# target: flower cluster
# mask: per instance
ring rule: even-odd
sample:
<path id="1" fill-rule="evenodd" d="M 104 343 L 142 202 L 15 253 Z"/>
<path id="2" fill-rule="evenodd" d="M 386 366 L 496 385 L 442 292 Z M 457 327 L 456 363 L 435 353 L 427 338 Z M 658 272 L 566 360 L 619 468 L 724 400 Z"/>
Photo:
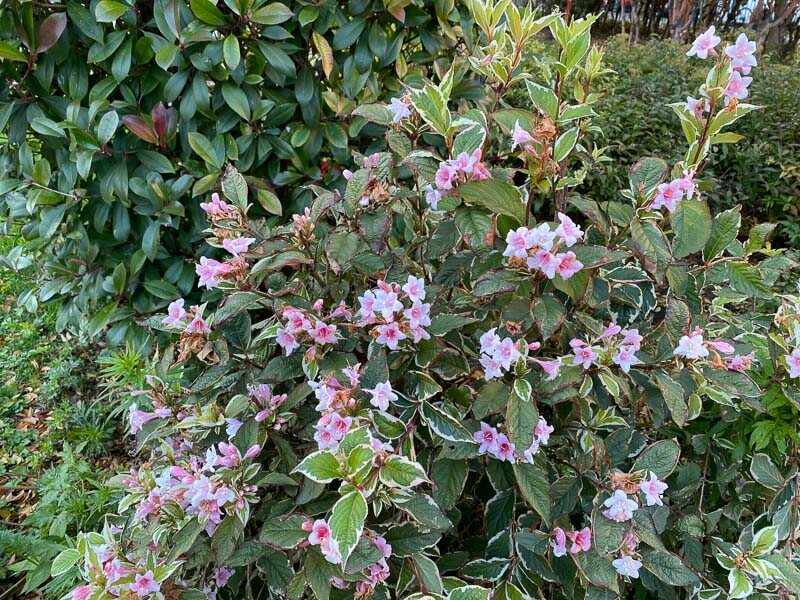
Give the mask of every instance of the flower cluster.
<path id="1" fill-rule="evenodd" d="M 665 207 L 670 214 L 675 211 L 678 203 L 684 199 L 689 200 L 695 197 L 696 187 L 693 178 L 693 173 L 687 172 L 680 178 L 657 186 L 654 197 L 651 204 L 651 209 L 659 210 Z"/>
<path id="2" fill-rule="evenodd" d="M 571 554 L 576 554 L 589 551 L 592 545 L 592 532 L 590 528 L 586 527 L 578 531 L 572 531 L 566 532 L 560 527 L 553 528 L 553 538 L 550 542 L 550 545 L 553 550 L 553 556 L 558 557 L 565 556 L 568 552 Z M 571 543 L 569 549 L 567 547 L 567 538 Z"/>
<path id="3" fill-rule="evenodd" d="M 358 326 L 372 326 L 371 333 L 377 343 L 387 346 L 391 350 L 397 350 L 400 341 L 411 338 L 415 344 L 424 339 L 431 339 L 425 328 L 431 324 L 429 303 L 424 303 L 426 293 L 424 280 L 410 275 L 405 285 L 390 283 L 380 280 L 375 288 L 366 292 L 358 298 L 360 306 L 358 313 Z"/>
<path id="4" fill-rule="evenodd" d="M 548 224 L 543 224 L 533 228 L 521 227 L 508 233 L 506 239 L 507 246 L 503 255 L 509 258 L 511 264 L 525 265 L 529 268 L 539 270 L 549 279 L 553 279 L 557 274 L 565 281 L 582 269 L 583 265 L 572 250 L 561 253 L 557 251 L 562 242 L 568 249 L 583 237 L 583 231 L 568 216 L 558 212 L 559 225 L 553 230 Z"/>
<path id="5" fill-rule="evenodd" d="M 459 153 L 455 158 L 445 161 L 440 162 L 438 169 L 435 176 L 435 183 L 437 190 L 452 190 L 460 184 L 469 181 L 490 179 L 491 175 L 485 165 L 481 161 L 483 151 L 479 148 L 471 153 L 463 152 Z"/>
<path id="6" fill-rule="evenodd" d="M 502 338 L 496 333 L 496 328 L 492 328 L 480 337 L 480 363 L 484 370 L 484 379 L 488 381 L 502 376 L 504 372 L 509 371 L 515 363 L 527 355 L 528 350 L 535 350 L 541 347 L 539 343 L 526 344 L 523 339 L 515 343 L 510 337 Z"/>
<path id="7" fill-rule="evenodd" d="M 529 448 L 523 451 L 522 455 L 517 455 L 515 444 L 503 433 L 499 433 L 497 429 L 484 422 L 480 422 L 480 429 L 473 434 L 473 438 L 479 445 L 478 454 L 488 454 L 499 460 L 513 463 L 520 462 L 533 463 L 533 457 L 539 450 L 541 445 L 547 445 L 551 434 L 554 430 L 543 417 L 539 417 L 538 421 L 533 430 L 533 440 Z"/>
<path id="8" fill-rule="evenodd" d="M 203 316 L 206 305 L 192 305 L 188 311 L 184 309 L 185 300 L 181 298 L 170 303 L 168 307 L 167 316 L 161 321 L 165 326 L 179 330 L 188 334 L 207 335 L 211 332 L 210 326 Z"/>
<path id="9" fill-rule="evenodd" d="M 680 338 L 678 346 L 674 349 L 673 354 L 690 360 L 695 360 L 707 358 L 713 354 L 713 362 L 716 367 L 741 372 L 750 368 L 754 360 L 754 353 L 742 354 L 736 354 L 735 348 L 729 343 L 722 340 L 704 340 L 702 329 L 697 328 Z"/>
<path id="10" fill-rule="evenodd" d="M 755 42 L 749 41 L 745 34 L 740 34 L 734 44 L 726 46 L 722 58 L 729 61 L 732 71 L 731 76 L 723 92 L 726 107 L 733 100 L 742 100 L 748 96 L 748 88 L 753 79 L 747 76 L 752 68 L 758 64 L 755 56 L 756 46 Z M 715 27 L 711 26 L 708 30 L 698 36 L 687 54 L 704 60 L 710 55 L 717 55 L 715 48 L 720 42 L 721 38 L 715 34 Z M 711 106 L 706 97 L 696 100 L 690 97 L 687 101 L 687 109 L 699 119 L 705 111 L 711 110 Z"/>
<path id="11" fill-rule="evenodd" d="M 313 522 L 308 521 L 303 524 L 303 529 L 309 532 L 308 541 L 312 546 L 319 546 L 320 550 L 327 561 L 333 564 L 340 564 L 342 559 L 337 542 L 333 539 L 330 528 L 326 520 L 318 519 Z"/>
<path id="12" fill-rule="evenodd" d="M 284 351 L 286 356 L 290 355 L 302 345 L 309 345 L 308 355 L 314 357 L 326 346 L 334 345 L 337 341 L 338 326 L 330 321 L 334 319 L 351 316 L 349 311 L 342 302 L 329 314 L 324 314 L 322 299 L 315 301 L 311 311 L 290 306 L 283 309 L 281 317 L 284 322 L 277 332 L 276 342 Z"/>

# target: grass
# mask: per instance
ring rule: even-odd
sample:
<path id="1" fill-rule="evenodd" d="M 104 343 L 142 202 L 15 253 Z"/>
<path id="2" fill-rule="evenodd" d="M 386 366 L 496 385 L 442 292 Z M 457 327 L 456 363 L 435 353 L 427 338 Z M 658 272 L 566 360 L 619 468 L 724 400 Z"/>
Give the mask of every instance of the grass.
<path id="1" fill-rule="evenodd" d="M 15 598 L 34 589 L 43 590 L 47 597 L 59 597 L 73 585 L 72 574 L 49 582 L 49 563 L 62 546 L 64 537 L 96 526 L 115 501 L 113 492 L 103 485 L 104 473 L 117 466 L 123 454 L 117 430 L 117 419 L 111 419 L 110 403 L 98 401 L 95 384 L 99 376 L 91 367 L 95 361 L 93 348 L 80 340 L 55 332 L 56 306 L 45 305 L 32 312 L 18 305 L 17 300 L 30 286 L 33 268 L 16 271 L 0 264 L 0 600 Z M 19 241 L 14 235 L 0 236 L 0 254 L 6 255 Z"/>

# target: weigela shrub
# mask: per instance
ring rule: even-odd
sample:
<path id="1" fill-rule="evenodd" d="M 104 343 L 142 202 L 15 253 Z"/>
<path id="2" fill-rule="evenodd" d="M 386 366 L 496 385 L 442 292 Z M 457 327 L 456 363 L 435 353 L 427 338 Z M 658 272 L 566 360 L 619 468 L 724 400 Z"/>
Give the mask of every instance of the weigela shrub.
<path id="1" fill-rule="evenodd" d="M 648 157 L 631 166 L 629 184 L 616 201 L 599 204 L 576 190 L 603 152 L 583 143 L 592 126 L 603 53 L 590 45 L 591 18 L 566 24 L 559 16 L 538 17 L 512 4 L 474 1 L 470 6 L 480 31 L 470 53 L 436 83 L 409 89 L 390 103 L 362 105 L 356 113 L 385 129 L 385 144 L 358 160 L 343 192 L 313 187 L 314 201 L 288 222 L 250 218 L 247 179 L 231 168 L 204 208 L 210 245 L 221 250 L 195 267 L 210 304 L 187 307 L 180 298 L 150 325 L 171 333 L 130 413 L 131 432 L 147 460 L 120 479 L 127 495 L 102 532 L 84 534 L 54 562 L 54 574 L 78 566 L 85 580 L 71 598 L 374 597 L 472 599 L 658 597 L 788 597 L 798 589 L 796 432 L 766 454 L 754 452 L 737 430 L 780 398 L 797 418 L 800 365 L 800 304 L 796 297 L 774 298 L 769 289 L 793 262 L 766 242 L 769 229 L 756 225 L 744 240 L 738 207 L 712 217 L 703 198 L 705 161 L 715 145 L 738 140 L 727 126 L 757 107 L 744 103 L 749 78 L 759 76 L 751 46 L 742 41 L 724 50 L 712 31 L 702 35 L 689 52 L 711 65 L 698 99 L 674 107 L 689 146 L 683 161 L 672 166 Z M 520 69 L 521 48 L 546 27 L 560 46 L 558 60 L 543 62 L 538 81 Z M 450 106 L 450 93 L 470 71 L 486 80 L 487 96 L 475 105 Z M 508 107 L 502 99 L 513 85 L 526 85 L 536 113 Z"/>

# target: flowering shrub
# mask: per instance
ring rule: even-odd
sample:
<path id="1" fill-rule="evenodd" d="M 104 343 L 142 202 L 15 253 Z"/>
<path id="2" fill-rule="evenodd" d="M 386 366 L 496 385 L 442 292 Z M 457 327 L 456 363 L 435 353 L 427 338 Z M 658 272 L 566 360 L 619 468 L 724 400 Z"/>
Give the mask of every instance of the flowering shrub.
<path id="1" fill-rule="evenodd" d="M 741 43 L 722 53 L 713 31 L 700 37 L 691 53 L 712 63 L 700 100 L 674 106 L 689 145 L 684 161 L 671 167 L 655 157 L 636 162 L 618 201 L 599 204 L 576 190 L 603 150 L 587 147 L 603 54 L 589 43 L 592 18 L 566 23 L 556 15 L 539 17 L 508 2 L 474 1 L 469 5 L 479 29 L 469 56 L 440 78 L 383 104 L 362 105 L 355 112 L 385 129 L 385 145 L 358 159 L 342 193 L 314 187 L 315 200 L 288 223 L 249 218 L 247 179 L 231 168 L 203 210 L 208 214 L 208 242 L 227 251 L 227 259 L 199 261 L 196 272 L 217 310 L 176 301 L 151 326 L 172 332 L 130 414 L 131 432 L 149 459 L 119 481 L 128 493 L 103 531 L 84 535 L 52 565 L 56 574 L 78 565 L 85 580 L 71 598 L 226 597 L 334 598 L 343 596 L 465 599 L 616 596 L 785 597 L 798 589 L 796 431 L 781 441 L 793 449 L 789 463 L 773 443 L 761 454 L 739 432 L 740 423 L 781 403 L 795 423 L 800 409 L 800 297 L 773 298 L 768 289 L 793 262 L 766 242 L 768 229 L 756 225 L 744 240 L 738 207 L 712 217 L 703 199 L 705 161 L 715 145 L 738 141 L 727 126 L 757 107 L 742 102 L 753 54 Z M 520 70 L 521 48 L 546 27 L 560 46 L 558 61 L 542 62 L 540 79 Z M 451 111 L 450 93 L 470 69 L 487 81 L 484 101 Z M 537 113 L 504 106 L 506 91 L 524 81 Z"/>

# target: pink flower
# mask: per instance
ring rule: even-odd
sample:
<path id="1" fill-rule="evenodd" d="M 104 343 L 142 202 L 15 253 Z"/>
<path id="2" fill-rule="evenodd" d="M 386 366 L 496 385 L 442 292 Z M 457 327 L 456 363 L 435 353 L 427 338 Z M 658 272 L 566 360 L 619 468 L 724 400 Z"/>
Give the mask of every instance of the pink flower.
<path id="1" fill-rule="evenodd" d="M 430 334 L 421 327 L 412 325 L 410 330 L 413 337 L 413 342 L 417 345 L 422 339 L 426 340 L 430 339 Z"/>
<path id="2" fill-rule="evenodd" d="M 711 341 L 710 344 L 714 349 L 721 353 L 726 354 L 732 354 L 735 352 L 735 348 L 729 343 L 724 341 Z"/>
<path id="3" fill-rule="evenodd" d="M 736 355 L 725 359 L 726 364 L 730 370 L 742 372 L 750 368 L 752 364 L 754 356 L 752 352 L 746 355 Z"/>
<path id="4" fill-rule="evenodd" d="M 657 478 L 655 474 L 651 470 L 650 475 L 650 479 L 642 481 L 639 486 L 641 492 L 645 494 L 646 505 L 651 506 L 656 505 L 663 506 L 662 495 L 665 490 L 668 489 L 668 485 Z"/>
<path id="5" fill-rule="evenodd" d="M 484 379 L 488 381 L 494 378 L 501 377 L 503 373 L 501 365 L 499 362 L 490 356 L 482 355 L 479 362 L 484 369 Z"/>
<path id="6" fill-rule="evenodd" d="M 566 535 L 563 529 L 559 527 L 555 527 L 553 530 L 553 538 L 550 542 L 550 545 L 553 549 L 553 555 L 556 557 L 561 557 L 567 554 L 566 541 Z"/>
<path id="7" fill-rule="evenodd" d="M 425 284 L 424 279 L 417 278 L 411 275 L 409 275 L 407 282 L 401 289 L 408 295 L 408 298 L 412 301 L 421 301 L 425 299 L 426 292 L 425 291 Z"/>
<path id="8" fill-rule="evenodd" d="M 554 233 L 564 242 L 567 247 L 570 247 L 583 237 L 583 233 L 580 227 L 573 222 L 568 216 L 562 213 L 558 213 L 558 218 L 560 222 Z"/>
<path id="9" fill-rule="evenodd" d="M 211 330 L 207 323 L 204 319 L 201 314 L 195 314 L 192 319 L 186 327 L 185 331 L 190 334 L 194 334 L 207 335 L 211 333 Z"/>
<path id="10" fill-rule="evenodd" d="M 333 538 L 328 538 L 320 544 L 320 550 L 327 561 L 332 564 L 339 564 L 343 561 L 339 549 L 338 544 Z"/>
<path id="11" fill-rule="evenodd" d="M 244 458 L 248 459 L 256 457 L 261 451 L 261 446 L 257 444 L 250 446 L 244 455 Z"/>
<path id="12" fill-rule="evenodd" d="M 509 440 L 505 434 L 499 433 L 496 438 L 496 442 L 494 448 L 489 450 L 492 455 L 501 460 L 505 460 L 511 463 L 515 463 L 515 445 Z"/>
<path id="13" fill-rule="evenodd" d="M 789 367 L 789 378 L 795 378 L 800 377 L 800 349 L 794 349 L 791 354 L 787 355 L 784 357 L 788 367 Z"/>
<path id="14" fill-rule="evenodd" d="M 235 256 L 242 254 L 248 251 L 250 245 L 256 241 L 255 238 L 245 237 L 238 237 L 234 239 L 226 239 L 222 241 L 223 248 Z"/>
<path id="15" fill-rule="evenodd" d="M 480 338 L 481 349 L 480 350 L 483 354 L 493 355 L 496 350 L 499 346 L 501 342 L 501 338 L 496 333 L 496 327 L 493 327 L 482 335 Z"/>
<path id="16" fill-rule="evenodd" d="M 214 464 L 216 466 L 224 466 L 230 468 L 235 467 L 241 460 L 241 454 L 238 449 L 234 444 L 224 442 L 220 442 L 218 446 L 221 455 L 216 457 Z"/>
<path id="17" fill-rule="evenodd" d="M 352 171 L 348 169 L 344 169 L 342 172 L 342 176 L 343 176 L 345 180 L 349 180 L 353 177 L 353 173 Z"/>
<path id="18" fill-rule="evenodd" d="M 512 363 L 516 362 L 522 356 L 517 346 L 510 337 L 506 337 L 497 347 L 494 353 L 493 358 L 499 362 L 505 370 L 510 369 Z"/>
<path id="19" fill-rule="evenodd" d="M 294 335 L 285 329 L 278 329 L 276 340 L 279 346 L 280 346 L 284 349 L 286 356 L 289 356 L 293 351 L 299 347 L 299 345 Z"/>
<path id="20" fill-rule="evenodd" d="M 219 567 L 215 572 L 214 577 L 214 581 L 217 587 L 224 587 L 235 572 L 234 570 L 223 567 Z"/>
<path id="21" fill-rule="evenodd" d="M 228 435 L 229 439 L 234 437 L 243 424 L 243 422 L 235 418 L 226 418 L 226 434 Z"/>
<path id="22" fill-rule="evenodd" d="M 473 438 L 479 445 L 478 453 L 480 454 L 490 452 L 494 453 L 496 446 L 498 434 L 497 430 L 484 422 L 480 422 L 481 429 L 473 434 Z"/>
<path id="23" fill-rule="evenodd" d="M 385 345 L 391 350 L 396 350 L 400 341 L 401 341 L 407 337 L 400 329 L 397 323 L 391 322 L 386 324 L 377 326 L 377 330 L 379 334 L 376 340 L 379 344 Z"/>
<path id="24" fill-rule="evenodd" d="M 409 324 L 411 328 L 425 327 L 430 325 L 431 321 L 429 316 L 430 304 L 423 304 L 419 301 L 415 300 L 411 307 L 403 312 L 404 317 L 409 320 Z"/>
<path id="25" fill-rule="evenodd" d="M 601 513 L 607 518 L 619 522 L 624 522 L 629 520 L 633 517 L 633 513 L 638 509 L 637 503 L 633 500 L 629 499 L 623 491 L 618 489 L 612 496 L 605 500 L 604 505 L 608 508 Z"/>
<path id="26" fill-rule="evenodd" d="M 183 328 L 187 313 L 184 308 L 184 299 L 178 299 L 169 304 L 168 311 L 168 315 L 162 321 L 163 324 L 175 328 Z"/>
<path id="27" fill-rule="evenodd" d="M 210 289 L 216 287 L 221 279 L 232 271 L 231 265 L 219 262 L 215 260 L 205 257 L 201 257 L 198 265 L 196 265 L 196 273 L 199 277 L 198 286 Z"/>
<path id="28" fill-rule="evenodd" d="M 634 351 L 638 351 L 640 349 L 643 338 L 639 333 L 638 328 L 627 330 L 622 330 L 620 333 L 624 336 L 622 342 L 621 340 L 621 345 L 629 347 Z"/>
<path id="29" fill-rule="evenodd" d="M 678 347 L 672 352 L 676 356 L 683 356 L 689 359 L 695 359 L 707 357 L 709 355 L 709 351 L 705 346 L 702 334 L 698 333 L 694 333 L 689 336 L 681 336 Z"/>
<path id="30" fill-rule="evenodd" d="M 544 418 L 540 416 L 537 423 L 534 428 L 533 432 L 536 437 L 537 441 L 542 445 L 547 445 L 549 441 L 550 434 L 552 434 L 554 430 L 554 427 L 550 426 Z"/>
<path id="31" fill-rule="evenodd" d="M 576 554 L 582 551 L 589 551 L 591 548 L 592 533 L 590 528 L 586 527 L 579 531 L 570 532 L 566 534 L 572 542 L 569 552 L 572 554 Z"/>
<path id="32" fill-rule="evenodd" d="M 394 314 L 399 311 L 403 310 L 403 304 L 399 301 L 397 293 L 389 289 L 378 289 L 374 294 L 375 298 L 373 305 L 373 310 L 380 313 L 385 321 L 390 321 L 394 318 Z"/>
<path id="33" fill-rule="evenodd" d="M 130 590 L 135 593 L 140 597 L 145 597 L 149 595 L 160 591 L 160 585 L 156 582 L 152 571 L 149 570 L 143 574 L 136 574 L 134 583 L 130 584 Z"/>
<path id="34" fill-rule="evenodd" d="M 683 194 L 677 181 L 671 181 L 673 182 L 660 184 L 657 188 L 657 192 L 652 204 L 653 209 L 658 210 L 665 207 L 669 212 L 674 212 L 677 206 L 677 202 L 681 200 Z"/>
<path id="35" fill-rule="evenodd" d="M 556 271 L 561 277 L 565 281 L 569 279 L 583 268 L 584 265 L 578 260 L 574 252 L 570 251 L 569 252 L 557 254 L 555 257 L 558 262 L 556 267 Z"/>
<path id="36" fill-rule="evenodd" d="M 364 391 L 371 395 L 370 404 L 382 411 L 387 411 L 390 403 L 392 403 L 398 400 L 397 394 L 395 394 L 389 381 L 377 384 L 374 389 L 365 389 Z"/>
<path id="37" fill-rule="evenodd" d="M 392 553 L 392 546 L 387 542 L 383 536 L 377 536 L 373 541 L 376 547 L 383 552 L 384 558 L 387 559 L 391 557 Z"/>
<path id="38" fill-rule="evenodd" d="M 82 585 L 72 591 L 71 600 L 86 600 L 93 593 L 96 588 L 92 585 Z"/>
<path id="39" fill-rule="evenodd" d="M 697 119 L 701 119 L 704 113 L 709 110 L 709 105 L 707 99 L 703 97 L 696 99 L 688 95 L 686 105 L 686 110 L 694 115 Z"/>
<path id="40" fill-rule="evenodd" d="M 467 152 L 461 152 L 451 163 L 457 170 L 466 174 L 471 174 L 473 171 L 475 166 L 480 160 L 480 152 L 479 150 L 472 154 L 468 154 Z"/>
<path id="41" fill-rule="evenodd" d="M 623 547 L 627 549 L 629 552 L 633 552 L 637 549 L 639 541 L 638 537 L 635 532 L 631 528 L 625 535 L 623 539 Z"/>
<path id="42" fill-rule="evenodd" d="M 317 519 L 313 524 L 308 540 L 311 545 L 319 545 L 323 543 L 323 541 L 330 539 L 331 534 L 330 529 L 326 521 Z"/>
<path id="43" fill-rule="evenodd" d="M 745 75 L 747 75 L 752 67 L 757 65 L 757 61 L 754 55 L 756 48 L 756 43 L 747 39 L 746 35 L 743 33 L 737 37 L 736 44 L 725 47 L 725 53 L 731 60 L 731 65 L 733 69 Z"/>
<path id="44" fill-rule="evenodd" d="M 388 107 L 393 116 L 392 120 L 394 123 L 398 123 L 403 119 L 408 118 L 411 114 L 411 110 L 408 103 L 402 98 L 392 98 Z"/>
<path id="45" fill-rule="evenodd" d="M 438 203 L 442 197 L 442 192 L 430 185 L 425 186 L 425 199 L 428 204 L 433 211 L 438 210 Z"/>
<path id="46" fill-rule="evenodd" d="M 441 162 L 435 176 L 435 183 L 437 188 L 445 190 L 453 189 L 453 181 L 457 178 L 458 172 L 453 166 L 445 162 Z"/>
<path id="47" fill-rule="evenodd" d="M 738 72 L 733 72 L 730 80 L 724 92 L 725 98 L 725 104 L 728 105 L 731 99 L 735 98 L 740 100 L 745 99 L 748 95 L 748 87 L 752 81 L 752 77 L 743 76 Z"/>
<path id="48" fill-rule="evenodd" d="M 684 171 L 683 177 L 676 181 L 679 189 L 686 197 L 686 199 L 692 199 L 695 193 L 696 189 L 696 185 L 693 179 L 695 173 Z"/>
<path id="49" fill-rule="evenodd" d="M 533 359 L 536 363 L 540 365 L 548 376 L 546 379 L 547 381 L 551 381 L 555 379 L 558 375 L 562 364 L 562 358 L 559 357 L 558 359 L 552 361 L 548 361 L 537 359 Z"/>
<path id="50" fill-rule="evenodd" d="M 598 358 L 598 354 L 589 346 L 581 346 L 573 349 L 574 357 L 572 365 L 582 365 L 584 369 L 589 369 L 591 366 L 593 361 Z"/>
<path id="51" fill-rule="evenodd" d="M 548 279 L 554 279 L 556 272 L 561 266 L 561 259 L 557 257 L 547 250 L 542 249 L 535 253 L 534 257 L 528 259 L 527 263 L 529 267 L 535 267 L 540 269 L 545 274 Z M 569 268 L 564 270 L 568 272 Z"/>
<path id="52" fill-rule="evenodd" d="M 617 353 L 612 358 L 612 362 L 618 365 L 625 373 L 629 373 L 631 366 L 638 364 L 641 362 L 635 355 L 634 351 L 628 347 L 622 346 Z"/>
<path id="53" fill-rule="evenodd" d="M 141 429 L 144 424 L 158 417 L 155 413 L 149 413 L 138 409 L 137 404 L 132 404 L 129 409 L 130 435 L 136 435 Z"/>
<path id="54" fill-rule="evenodd" d="M 336 335 L 337 327 L 333 324 L 326 324 L 318 320 L 317 320 L 313 329 L 308 332 L 312 339 L 318 344 L 336 344 Z"/>
<path id="55" fill-rule="evenodd" d="M 209 217 L 224 218 L 230 216 L 230 208 L 225 202 L 221 200 L 218 193 L 212 193 L 212 201 L 209 203 L 200 203 L 201 208 Z"/>
<path id="56" fill-rule="evenodd" d="M 534 439 L 528 449 L 523 452 L 523 457 L 524 461 L 530 464 L 534 462 L 533 456 L 538 452 L 540 448 L 540 444 L 538 440 Z"/>
<path id="57" fill-rule="evenodd" d="M 620 575 L 632 578 L 638 578 L 640 569 L 642 565 L 641 561 L 635 559 L 631 556 L 625 555 L 611 562 L 616 570 Z"/>
<path id="58" fill-rule="evenodd" d="M 512 143 L 511 148 L 512 152 L 517 146 L 522 146 L 529 142 L 534 141 L 534 137 L 521 127 L 518 120 L 515 123 L 514 128 L 512 132 Z"/>
<path id="59" fill-rule="evenodd" d="M 618 325 L 612 323 L 607 326 L 605 330 L 601 333 L 600 338 L 602 339 L 609 338 L 615 336 L 621 332 L 622 328 Z"/>
<path id="60" fill-rule="evenodd" d="M 516 258 L 524 260 L 528 255 L 528 249 L 532 246 L 528 228 L 524 227 L 517 228 L 519 229 L 509 231 L 506 237 L 506 242 L 507 246 L 503 254 L 503 256 Z"/>
<path id="61" fill-rule="evenodd" d="M 709 53 L 715 54 L 714 47 L 720 43 L 721 38 L 715 35 L 715 27 L 711 26 L 708 30 L 698 36 L 693 43 L 692 48 L 685 54 L 688 56 L 696 56 L 700 59 L 706 59 Z"/>

